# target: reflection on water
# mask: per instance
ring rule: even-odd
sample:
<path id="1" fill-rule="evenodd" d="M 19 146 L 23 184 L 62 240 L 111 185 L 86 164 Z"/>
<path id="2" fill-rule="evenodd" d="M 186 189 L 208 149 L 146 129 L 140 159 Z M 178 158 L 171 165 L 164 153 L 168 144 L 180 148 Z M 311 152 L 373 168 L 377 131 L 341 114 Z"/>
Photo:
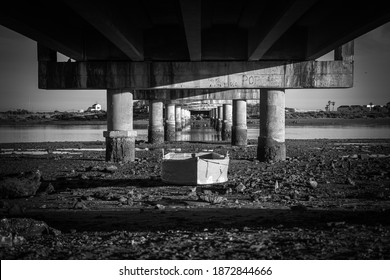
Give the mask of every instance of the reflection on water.
<path id="1" fill-rule="evenodd" d="M 37 142 L 74 141 L 104 141 L 103 131 L 107 129 L 105 125 L 35 125 L 33 126 L 0 126 L 0 143 Z M 390 125 L 362 126 L 347 126 L 331 125 L 329 126 L 296 126 L 286 127 L 286 139 L 319 139 L 323 138 L 328 139 L 381 139 L 390 138 Z M 176 141 L 220 141 L 222 136 L 213 129 L 209 127 L 188 127 L 176 134 Z M 147 129 L 137 129 L 137 140 L 147 140 Z M 250 128 L 248 131 L 248 139 L 256 139 L 259 135 L 259 129 Z"/>

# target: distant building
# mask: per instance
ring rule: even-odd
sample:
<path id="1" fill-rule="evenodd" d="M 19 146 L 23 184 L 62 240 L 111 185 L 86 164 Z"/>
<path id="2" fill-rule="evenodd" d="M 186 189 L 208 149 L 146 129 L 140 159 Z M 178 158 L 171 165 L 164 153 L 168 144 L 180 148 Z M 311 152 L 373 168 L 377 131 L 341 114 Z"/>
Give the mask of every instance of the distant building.
<path id="1" fill-rule="evenodd" d="M 342 105 L 338 107 L 337 110 L 339 112 L 349 112 L 351 110 L 350 107 L 351 106 L 346 105 Z"/>
<path id="2" fill-rule="evenodd" d="M 294 108 L 290 108 L 286 107 L 285 110 L 285 112 L 289 112 L 292 113 L 296 112 L 296 109 Z"/>
<path id="3" fill-rule="evenodd" d="M 94 104 L 86 110 L 89 112 L 94 112 L 101 111 L 102 109 L 100 104 L 96 103 Z"/>
<path id="4" fill-rule="evenodd" d="M 373 106 L 374 105 L 363 105 L 362 108 L 364 111 L 371 111 Z"/>

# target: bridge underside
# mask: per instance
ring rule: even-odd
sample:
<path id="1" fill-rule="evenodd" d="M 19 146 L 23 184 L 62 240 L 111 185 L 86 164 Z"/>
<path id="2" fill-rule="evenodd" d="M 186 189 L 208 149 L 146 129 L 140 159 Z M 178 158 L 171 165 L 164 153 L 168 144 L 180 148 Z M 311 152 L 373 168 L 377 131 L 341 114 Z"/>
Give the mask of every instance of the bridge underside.
<path id="1" fill-rule="evenodd" d="M 302 61 L 313 60 L 386 23 L 390 18 L 390 8 L 386 1 L 372 0 L 369 4 L 363 1 L 313 0 L 282 0 L 278 1 L 266 0 L 145 0 L 141 1 L 69 0 L 48 1 L 42 0 L 31 1 L 22 0 L 3 3 L 0 13 L 0 24 L 5 26 L 77 61 L 256 61 L 260 60 L 275 61 Z"/>
<path id="2" fill-rule="evenodd" d="M 353 39 L 385 23 L 390 20 L 390 8 L 384 1 L 374 0 L 368 4 L 361 1 L 317 0 L 285 0 L 279 1 L 259 0 L 154 0 L 134 1 L 72 0 L 50 1 L 11 1 L 0 10 L 0 23 L 38 42 L 38 86 L 42 89 L 74 90 L 79 89 L 107 89 L 108 126 L 105 133 L 107 149 L 106 161 L 134 161 L 134 143 L 136 134 L 133 130 L 132 119 L 133 99 L 146 99 L 150 101 L 149 141 L 159 143 L 167 139 L 172 139 L 172 132 L 181 130 L 188 121 L 188 109 L 180 104 L 197 100 L 219 100 L 232 101 L 210 111 L 212 122 L 218 130 L 227 129 L 226 137 L 230 137 L 233 145 L 246 145 L 246 100 L 260 100 L 261 117 L 258 156 L 260 160 L 283 160 L 285 156 L 284 135 L 284 89 L 335 88 L 348 88 L 353 86 Z M 314 61 L 331 50 L 335 51 L 333 61 Z M 57 51 L 71 58 L 68 62 L 57 62 Z M 166 115 L 163 123 L 164 102 Z"/>

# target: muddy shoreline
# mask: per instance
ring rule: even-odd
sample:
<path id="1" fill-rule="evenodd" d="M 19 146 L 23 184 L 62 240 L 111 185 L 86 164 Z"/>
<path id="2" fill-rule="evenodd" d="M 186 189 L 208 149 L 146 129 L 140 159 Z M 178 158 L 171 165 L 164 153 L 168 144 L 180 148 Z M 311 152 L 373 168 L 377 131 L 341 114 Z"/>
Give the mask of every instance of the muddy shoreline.
<path id="1" fill-rule="evenodd" d="M 390 139 L 355 140 L 287 140 L 287 161 L 277 163 L 263 163 L 256 160 L 256 140 L 251 140 L 246 148 L 232 147 L 226 142 L 208 143 L 171 142 L 160 145 L 152 145 L 142 141 L 136 141 L 136 162 L 121 164 L 104 162 L 104 142 L 69 142 L 0 144 L 1 152 L 12 152 L 7 154 L 1 153 L 0 177 L 4 178 L 12 174 L 39 169 L 42 174 L 40 190 L 33 196 L 1 200 L 1 216 L 8 219 L 17 218 L 29 218 L 44 222 L 62 233 L 26 236 L 22 243 L 2 248 L 0 254 L 2 259 L 390 259 Z M 180 149 L 184 152 L 210 149 L 222 154 L 230 152 L 229 182 L 221 184 L 194 186 L 175 186 L 161 182 L 161 148 L 167 151 L 171 148 Z M 17 153 L 37 148 L 48 153 L 39 155 Z M 49 184 L 54 188 L 53 192 L 44 192 Z M 72 149 L 60 154 L 55 154 L 61 149 Z"/>

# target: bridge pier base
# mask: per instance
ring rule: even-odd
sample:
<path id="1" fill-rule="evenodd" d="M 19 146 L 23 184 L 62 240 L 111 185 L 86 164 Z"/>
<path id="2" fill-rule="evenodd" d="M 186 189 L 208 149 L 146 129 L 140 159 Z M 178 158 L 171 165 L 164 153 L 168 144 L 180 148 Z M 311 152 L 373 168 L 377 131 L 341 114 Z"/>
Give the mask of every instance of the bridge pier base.
<path id="1" fill-rule="evenodd" d="M 286 159 L 285 132 L 285 94 L 284 90 L 279 90 L 267 89 L 265 90 L 261 90 L 260 99 L 260 134 L 258 141 L 257 157 L 259 161 L 282 161 Z"/>
<path id="2" fill-rule="evenodd" d="M 176 105 L 175 110 L 175 127 L 176 131 L 180 131 L 182 130 L 181 113 L 181 105 Z"/>
<path id="3" fill-rule="evenodd" d="M 233 118 L 232 133 L 232 137 L 231 144 L 234 146 L 246 146 L 247 144 L 247 124 L 246 120 L 247 114 L 247 105 L 246 100 L 233 100 Z"/>
<path id="4" fill-rule="evenodd" d="M 103 135 L 106 139 L 106 161 L 121 162 L 127 162 L 134 161 L 135 157 L 135 140 L 137 133 L 133 129 L 133 95 L 131 92 L 119 90 L 107 90 L 107 131 L 103 131 Z"/>
<path id="5" fill-rule="evenodd" d="M 165 132 L 165 141 L 175 141 L 175 104 L 170 103 L 166 105 L 166 113 Z"/>
<path id="6" fill-rule="evenodd" d="M 232 105 L 228 104 L 224 104 L 223 107 L 223 114 L 222 133 L 222 140 L 229 140 L 231 139 L 232 121 Z"/>
<path id="7" fill-rule="evenodd" d="M 150 102 L 149 120 L 148 135 L 148 142 L 152 144 L 159 144 L 164 142 L 164 136 L 163 115 L 163 101 L 153 100 L 151 101 Z"/>

